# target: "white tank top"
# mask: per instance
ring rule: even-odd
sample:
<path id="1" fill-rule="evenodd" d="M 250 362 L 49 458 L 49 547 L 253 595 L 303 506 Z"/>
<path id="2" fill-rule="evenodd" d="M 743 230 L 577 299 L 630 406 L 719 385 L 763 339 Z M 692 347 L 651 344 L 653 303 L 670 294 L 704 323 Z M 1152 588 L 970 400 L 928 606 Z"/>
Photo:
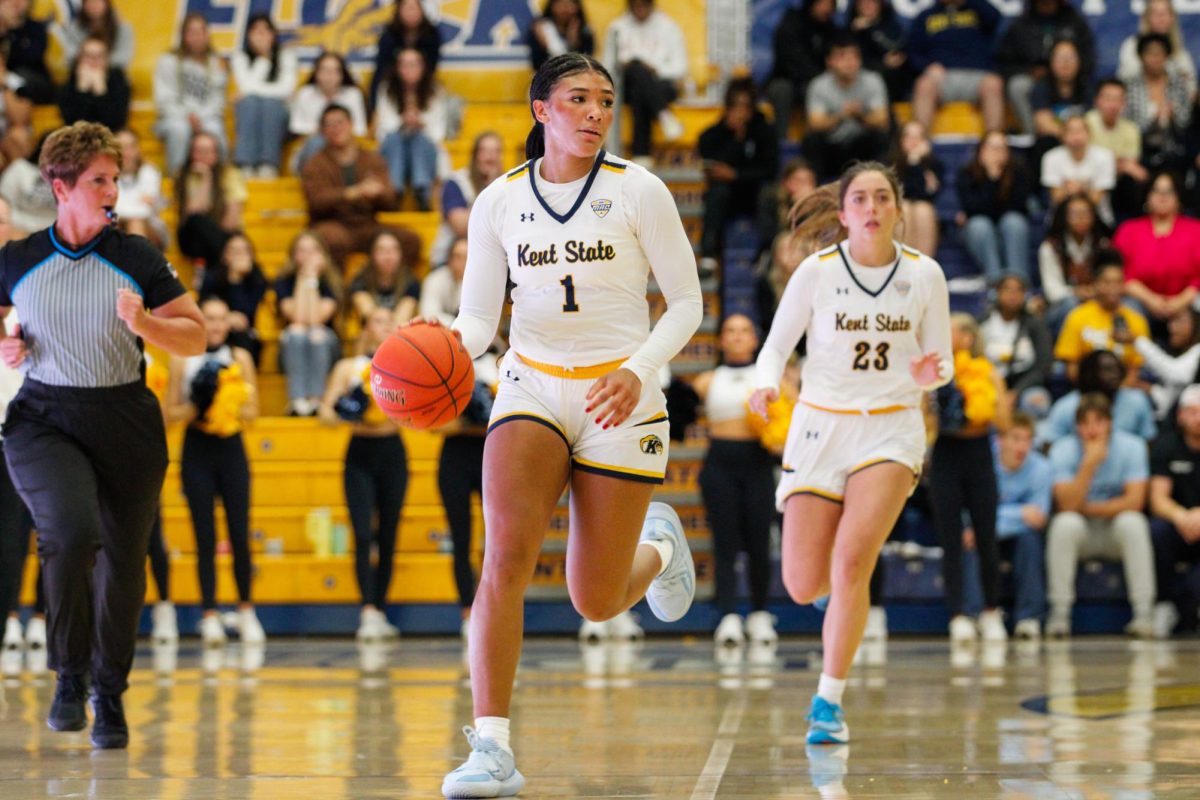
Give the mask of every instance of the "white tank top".
<path id="1" fill-rule="evenodd" d="M 183 379 L 185 389 L 190 397 L 192 381 L 203 366 L 210 361 L 214 361 L 225 367 L 234 363 L 232 348 L 226 344 L 212 352 L 207 352 L 203 354 L 189 357 L 185 360 Z"/>
<path id="2" fill-rule="evenodd" d="M 710 423 L 745 418 L 747 413 L 746 403 L 756 386 L 756 372 L 754 363 L 741 366 L 719 366 L 714 370 L 705 401 L 706 418 Z"/>

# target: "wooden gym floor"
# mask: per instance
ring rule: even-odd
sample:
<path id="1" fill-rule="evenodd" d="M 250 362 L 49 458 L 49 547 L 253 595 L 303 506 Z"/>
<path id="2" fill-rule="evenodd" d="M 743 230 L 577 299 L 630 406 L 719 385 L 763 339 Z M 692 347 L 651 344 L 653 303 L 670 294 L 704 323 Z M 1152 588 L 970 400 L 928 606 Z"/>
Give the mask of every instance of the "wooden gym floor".
<path id="1" fill-rule="evenodd" d="M 787 639 L 776 649 L 718 653 L 706 640 L 653 639 L 642 645 L 605 645 L 583 649 L 571 639 L 534 639 L 526 648 L 515 705 L 514 740 L 528 798 L 970 798 L 1054 798 L 1059 800 L 1200 798 L 1200 640 L 1140 644 L 1112 638 L 952 652 L 944 640 L 893 639 L 886 647 L 863 652 L 848 689 L 846 710 L 855 741 L 847 747 L 805 750 L 805 715 L 819 669 L 819 643 L 810 639 Z M 5 654 L 0 727 L 0 798 L 254 799 L 438 798 L 441 776 L 467 753 L 460 727 L 471 719 L 469 685 L 458 640 L 407 638 L 390 647 L 362 649 L 344 640 L 277 640 L 255 653 L 233 646 L 207 654 L 191 639 L 175 651 L 140 650 L 126 704 L 133 732 L 130 750 L 92 753 L 84 733 L 56 734 L 44 727 L 54 682 L 28 654 Z"/>

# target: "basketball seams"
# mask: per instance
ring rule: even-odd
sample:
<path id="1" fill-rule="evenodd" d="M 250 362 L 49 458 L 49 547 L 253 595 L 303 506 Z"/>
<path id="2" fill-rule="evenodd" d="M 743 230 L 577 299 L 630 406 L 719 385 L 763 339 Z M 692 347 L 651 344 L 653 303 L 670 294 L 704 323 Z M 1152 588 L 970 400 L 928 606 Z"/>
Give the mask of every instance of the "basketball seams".
<path id="1" fill-rule="evenodd" d="M 470 402 L 470 394 L 460 399 L 458 395 L 466 386 L 474 387 L 473 364 L 459 343 L 450 339 L 453 333 L 442 329 L 436 335 L 430 330 L 413 329 L 396 331 L 391 338 L 398 340 L 397 345 L 385 346 L 375 355 L 386 363 L 403 366 L 406 373 L 419 371 L 422 361 L 436 378 L 436 382 L 420 382 L 401 376 L 394 369 L 381 368 L 372 358 L 372 370 L 384 380 L 380 383 L 401 391 L 406 388 L 426 397 L 432 393 L 440 394 L 418 405 L 382 403 L 381 407 L 390 417 L 403 426 L 414 428 L 437 427 L 459 416 Z M 442 373 L 435 349 L 438 334 L 445 340 L 450 363 L 448 373 Z M 465 363 L 462 370 L 455 369 L 459 360 Z M 398 342 L 403 342 L 408 348 L 397 350 Z M 420 356 L 420 362 L 413 359 L 414 354 Z M 372 390 L 374 395 L 376 386 L 373 381 Z"/>

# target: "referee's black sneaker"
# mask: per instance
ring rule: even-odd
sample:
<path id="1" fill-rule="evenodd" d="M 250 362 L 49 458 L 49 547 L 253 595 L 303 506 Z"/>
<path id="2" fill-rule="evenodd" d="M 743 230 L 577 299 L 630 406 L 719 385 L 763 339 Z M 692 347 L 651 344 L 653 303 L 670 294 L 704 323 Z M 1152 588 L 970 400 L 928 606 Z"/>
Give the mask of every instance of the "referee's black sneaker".
<path id="1" fill-rule="evenodd" d="M 95 717 L 90 738 L 95 749 L 123 749 L 127 747 L 129 739 L 129 733 L 120 694 L 107 694 L 93 693 L 91 699 Z"/>
<path id="2" fill-rule="evenodd" d="M 48 726 L 55 731 L 78 731 L 86 728 L 87 720 L 85 705 L 87 695 L 86 676 L 58 673 L 56 690 L 47 719 Z"/>

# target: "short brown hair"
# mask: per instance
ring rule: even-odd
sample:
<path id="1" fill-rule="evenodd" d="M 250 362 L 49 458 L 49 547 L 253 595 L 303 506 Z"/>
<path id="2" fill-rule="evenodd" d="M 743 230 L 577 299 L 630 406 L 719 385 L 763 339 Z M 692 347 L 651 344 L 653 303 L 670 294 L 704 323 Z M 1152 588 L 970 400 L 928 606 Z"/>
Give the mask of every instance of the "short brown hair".
<path id="1" fill-rule="evenodd" d="M 69 188 L 73 188 L 80 175 L 100 156 L 110 156 L 118 167 L 122 166 L 121 149 L 113 133 L 103 124 L 81 121 L 58 129 L 47 137 L 42 146 L 38 164 L 41 174 L 48 184 L 53 184 L 54 179 L 61 179 Z"/>
<path id="2" fill-rule="evenodd" d="M 1107 396 L 1099 392 L 1092 392 L 1081 396 L 1075 416 L 1076 423 L 1083 422 L 1089 413 L 1096 413 L 1111 421 L 1112 417 L 1112 404 Z"/>
<path id="3" fill-rule="evenodd" d="M 1024 429 L 1034 432 L 1036 429 L 1036 424 L 1032 416 L 1022 411 L 1013 411 L 1010 417 L 1010 423 L 1009 430 Z"/>

